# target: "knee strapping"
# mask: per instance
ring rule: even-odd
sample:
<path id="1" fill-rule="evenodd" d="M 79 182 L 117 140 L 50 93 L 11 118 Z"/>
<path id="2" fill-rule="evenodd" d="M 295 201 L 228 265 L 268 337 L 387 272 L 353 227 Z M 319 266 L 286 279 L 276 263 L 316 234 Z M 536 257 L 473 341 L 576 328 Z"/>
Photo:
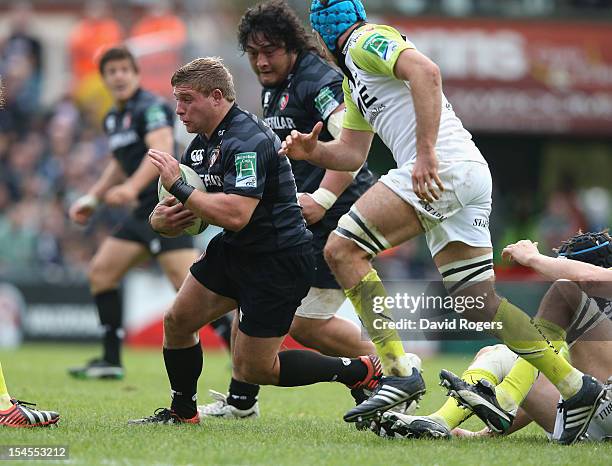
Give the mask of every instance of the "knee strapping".
<path id="1" fill-rule="evenodd" d="M 494 276 L 493 265 L 493 257 L 492 252 L 488 254 L 470 259 L 456 261 L 439 267 L 439 271 L 443 278 L 444 284 L 449 294 L 455 293 L 473 284 L 487 280 Z"/>
<path id="2" fill-rule="evenodd" d="M 570 346 L 578 339 L 595 327 L 603 320 L 607 317 L 600 308 L 596 299 L 588 297 L 584 292 L 580 304 L 574 313 L 572 320 L 567 329 L 567 341 Z"/>
<path id="3" fill-rule="evenodd" d="M 334 233 L 344 238 L 352 241 L 369 254 L 374 256 L 391 247 L 391 245 L 377 228 L 361 215 L 356 206 L 352 206 L 349 212 L 342 216 L 339 221 Z"/>

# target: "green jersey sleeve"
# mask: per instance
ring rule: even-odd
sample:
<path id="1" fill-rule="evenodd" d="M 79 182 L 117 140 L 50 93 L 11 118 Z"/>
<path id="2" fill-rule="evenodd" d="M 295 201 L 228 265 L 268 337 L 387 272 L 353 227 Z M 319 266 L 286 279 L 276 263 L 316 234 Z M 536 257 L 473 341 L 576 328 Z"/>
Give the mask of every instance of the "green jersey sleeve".
<path id="1" fill-rule="evenodd" d="M 362 115 L 354 101 L 352 99 L 347 77 L 345 77 L 342 86 L 344 94 L 345 112 L 343 120 L 343 127 L 349 129 L 353 130 L 374 132 L 372 128 Z"/>
<path id="2" fill-rule="evenodd" d="M 415 49 L 414 45 L 403 38 L 397 30 L 389 26 L 379 25 L 371 25 L 371 30 L 362 35 L 349 50 L 350 55 L 355 65 L 367 72 L 379 75 L 391 76 L 395 78 L 394 69 L 397 59 L 402 51 L 408 49 Z"/>

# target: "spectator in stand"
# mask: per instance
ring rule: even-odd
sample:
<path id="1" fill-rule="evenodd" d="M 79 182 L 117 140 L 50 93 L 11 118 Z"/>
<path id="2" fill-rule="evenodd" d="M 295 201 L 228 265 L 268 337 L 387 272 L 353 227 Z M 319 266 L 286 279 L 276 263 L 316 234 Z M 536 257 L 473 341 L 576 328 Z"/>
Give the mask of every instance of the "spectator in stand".
<path id="1" fill-rule="evenodd" d="M 169 0 L 159 0 L 152 3 L 145 15 L 139 21 L 135 23 L 130 32 L 130 36 L 127 42 L 129 47 L 138 58 L 142 78 L 142 85 L 150 91 L 169 98 L 172 98 L 172 89 L 169 85 L 168 78 L 183 61 L 183 53 L 187 39 L 187 29 L 182 19 L 173 12 L 173 3 Z"/>
<path id="2" fill-rule="evenodd" d="M 546 208 L 539 225 L 539 237 L 541 244 L 542 250 L 549 251 L 554 247 L 562 243 L 565 239 L 574 235 L 580 230 L 586 231 L 587 225 L 587 221 L 579 202 L 571 179 L 566 177 L 562 182 L 562 187 L 551 194 L 548 200 Z"/>
<path id="3" fill-rule="evenodd" d="M 35 109 L 39 104 L 43 74 L 43 64 L 42 60 L 43 50 L 41 41 L 30 33 L 30 24 L 33 10 L 30 1 L 17 1 L 10 11 L 10 31 L 8 37 L 2 42 L 0 55 L 1 59 L 0 74 L 15 61 L 27 71 L 22 83 L 20 90 L 19 100 L 25 99 L 30 109 Z"/>
<path id="4" fill-rule="evenodd" d="M 80 106 L 96 113 L 96 120 L 98 124 L 112 104 L 112 99 L 101 80 L 97 68 L 98 59 L 106 49 L 118 44 L 122 41 L 123 35 L 120 24 L 113 18 L 109 3 L 105 0 L 90 0 L 85 3 L 83 18 L 78 22 L 70 33 L 69 42 L 69 52 L 73 83 L 72 87 L 73 95 Z"/>

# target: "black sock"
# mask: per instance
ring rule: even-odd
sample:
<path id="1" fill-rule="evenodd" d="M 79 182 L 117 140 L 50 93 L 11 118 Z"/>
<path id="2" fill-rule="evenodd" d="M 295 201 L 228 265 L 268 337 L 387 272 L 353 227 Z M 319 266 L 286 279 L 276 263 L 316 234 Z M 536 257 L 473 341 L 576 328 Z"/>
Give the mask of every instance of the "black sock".
<path id="1" fill-rule="evenodd" d="M 181 417 L 189 419 L 195 416 L 197 411 L 196 403 L 197 383 L 203 367 L 203 357 L 202 348 L 199 342 L 195 346 L 183 349 L 163 349 L 164 360 L 171 387 L 173 394 L 171 409 Z"/>
<path id="2" fill-rule="evenodd" d="M 257 401 L 257 396 L 260 389 L 259 385 L 238 381 L 232 378 L 230 383 L 227 403 L 241 410 L 245 410 L 251 408 Z"/>
<path id="3" fill-rule="evenodd" d="M 231 349 L 231 338 L 232 322 L 233 320 L 230 314 L 227 314 L 210 323 L 213 328 L 214 328 L 217 335 L 221 337 L 224 341 L 228 349 Z"/>
<path id="4" fill-rule="evenodd" d="M 367 366 L 359 359 L 354 359 L 325 356 L 313 351 L 303 350 L 280 351 L 279 356 L 280 368 L 279 385 L 284 387 L 308 385 L 320 382 L 326 382 L 337 381 L 350 386 L 364 379 L 367 374 Z"/>
<path id="5" fill-rule="evenodd" d="M 123 309 L 121 295 L 118 289 L 106 291 L 94 295 L 94 300 L 97 307 L 101 324 L 104 328 L 103 341 L 103 359 L 111 364 L 120 365 L 120 352 L 123 335 L 122 322 Z"/>

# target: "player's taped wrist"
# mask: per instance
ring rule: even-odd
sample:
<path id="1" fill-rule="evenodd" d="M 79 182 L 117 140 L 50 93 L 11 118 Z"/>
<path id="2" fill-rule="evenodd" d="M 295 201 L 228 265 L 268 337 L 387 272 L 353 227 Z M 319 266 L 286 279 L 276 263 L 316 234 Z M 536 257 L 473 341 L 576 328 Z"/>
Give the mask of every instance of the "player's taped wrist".
<path id="1" fill-rule="evenodd" d="M 92 194 L 87 194 L 82 196 L 77 200 L 77 204 L 82 207 L 87 207 L 93 209 L 95 209 L 99 206 L 100 202 L 99 198 Z"/>
<path id="2" fill-rule="evenodd" d="M 189 184 L 184 180 L 180 176 L 170 188 L 168 191 L 175 197 L 184 205 L 185 205 L 188 199 L 195 189 L 194 187 Z"/>
<path id="3" fill-rule="evenodd" d="M 337 200 L 337 196 L 332 192 L 324 188 L 319 187 L 315 192 L 311 193 L 306 193 L 310 197 L 319 205 L 325 209 L 325 210 L 329 210 Z"/>

